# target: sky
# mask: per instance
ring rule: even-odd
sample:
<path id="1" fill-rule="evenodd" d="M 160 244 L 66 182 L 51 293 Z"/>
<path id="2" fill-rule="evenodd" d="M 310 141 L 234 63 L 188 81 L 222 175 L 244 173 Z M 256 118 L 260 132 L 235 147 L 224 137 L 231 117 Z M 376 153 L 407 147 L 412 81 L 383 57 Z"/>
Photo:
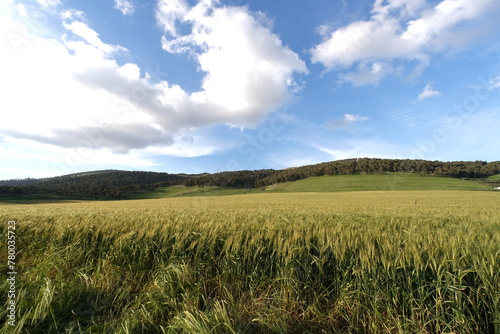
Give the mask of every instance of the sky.
<path id="1" fill-rule="evenodd" d="M 47 177 L 101 169 L 137 170 L 176 173 L 212 173 L 229 170 L 278 169 L 355 157 L 439 160 L 443 161 L 472 160 L 500 161 L 500 2 L 496 0 L 380 0 L 113 0 L 89 1 L 63 0 L 0 0 L 0 179 Z"/>

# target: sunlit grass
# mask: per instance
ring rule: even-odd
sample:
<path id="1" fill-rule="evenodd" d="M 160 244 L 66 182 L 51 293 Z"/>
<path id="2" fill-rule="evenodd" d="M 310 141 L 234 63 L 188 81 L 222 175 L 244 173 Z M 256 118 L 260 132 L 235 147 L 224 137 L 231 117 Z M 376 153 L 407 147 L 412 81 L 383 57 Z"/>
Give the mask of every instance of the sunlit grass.
<path id="1" fill-rule="evenodd" d="M 224 188 L 213 186 L 191 187 L 176 186 L 170 187 L 160 187 L 153 191 L 147 191 L 139 193 L 131 193 L 126 195 L 124 199 L 152 199 L 178 197 L 193 196 L 217 196 L 238 195 L 259 193 L 264 190 L 267 192 L 340 192 L 363 191 L 440 190 L 455 190 L 459 191 L 468 190 L 492 190 L 493 186 L 489 184 L 482 184 L 475 181 L 444 177 L 426 176 L 421 176 L 417 174 L 403 173 L 388 173 L 384 174 L 360 175 L 345 175 L 313 177 L 292 182 L 281 183 L 258 189 L 246 189 Z"/>
<path id="2" fill-rule="evenodd" d="M 255 193 L 259 192 L 259 190 L 255 189 L 224 188 L 213 186 L 190 187 L 180 186 L 172 186 L 170 187 L 160 187 L 152 191 L 147 191 L 139 193 L 132 193 L 126 194 L 124 199 L 153 199 L 164 198 L 181 197 L 204 196 L 222 196 Z"/>
<path id="3" fill-rule="evenodd" d="M 431 176 L 421 176 L 417 174 L 403 173 L 388 173 L 386 174 L 358 175 L 343 175 L 314 177 L 297 181 L 284 183 L 269 187 L 269 190 L 275 191 L 294 192 L 339 192 L 362 191 L 381 191 L 436 190 L 491 190 L 492 186 L 468 180 L 463 180 L 455 178 Z"/>
<path id="4" fill-rule="evenodd" d="M 394 192 L 324 193 L 265 193 L 217 197 L 206 196 L 149 200 L 22 205 L 0 204 L 0 218 L 4 221 L 17 220 L 18 280 L 18 324 L 14 330 L 4 324 L 1 333 L 385 333 L 498 333 L 500 329 L 500 221 L 499 194 L 493 192 L 425 191 Z M 6 223 L 1 228 L 0 242 L 5 245 Z M 3 275 L 0 292 L 5 296 L 7 287 Z M 0 259 L 5 264 L 6 251 L 2 251 Z M 0 315 L 5 320 L 5 306 Z"/>

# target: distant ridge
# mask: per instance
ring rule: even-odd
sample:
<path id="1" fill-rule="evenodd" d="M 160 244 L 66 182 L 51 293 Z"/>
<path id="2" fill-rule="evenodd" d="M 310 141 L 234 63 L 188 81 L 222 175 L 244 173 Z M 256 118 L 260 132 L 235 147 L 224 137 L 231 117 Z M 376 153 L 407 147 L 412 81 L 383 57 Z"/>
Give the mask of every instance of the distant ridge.
<path id="1" fill-rule="evenodd" d="M 318 176 L 397 173 L 406 173 L 457 178 L 481 179 L 496 187 L 498 182 L 494 179 L 488 180 L 483 179 L 500 173 L 500 162 L 470 161 L 440 162 L 441 161 L 363 158 L 353 158 L 278 170 L 273 169 L 229 171 L 210 174 L 172 174 L 160 172 L 126 171 L 110 169 L 76 173 L 50 178 L 0 181 L 0 194 L 16 196 L 21 195 L 33 195 L 54 194 L 62 196 L 74 196 L 93 199 L 117 199 L 128 193 L 150 191 L 160 187 L 167 187 L 175 185 L 194 186 L 213 186 L 223 188 L 264 188 L 270 185 L 294 181 Z"/>
<path id="2" fill-rule="evenodd" d="M 175 175 L 187 175 L 185 174 L 171 174 L 163 172 L 155 172 L 133 171 L 129 171 L 113 169 L 106 169 L 104 170 L 99 170 L 82 172 L 74 173 L 58 176 L 43 178 L 9 179 L 11 180 L 0 180 L 0 186 L 15 186 L 32 184 L 42 182 L 49 182 L 72 179 L 89 177 L 98 175 L 109 174 L 128 174 L 126 175 L 142 174 L 144 173 L 154 175 L 160 175 L 160 180 L 162 175 L 166 175 L 170 176 Z"/>
<path id="3" fill-rule="evenodd" d="M 90 175 L 96 174 L 100 174 L 116 172 L 123 172 L 123 170 L 111 169 L 104 169 L 106 170 L 101 170 L 82 172 L 76 173 L 59 176 L 57 177 L 62 177 L 66 176 L 71 177 L 76 177 Z"/>
<path id="4" fill-rule="evenodd" d="M 106 173 L 117 172 L 121 170 L 109 169 L 105 170 L 100 170 L 83 172 L 75 173 L 64 175 L 52 177 L 42 178 L 36 178 L 16 179 L 4 180 L 0 180 L 0 186 L 17 186 L 31 184 L 41 181 L 67 177 L 77 177 L 90 175 L 97 174 L 102 174 Z"/>

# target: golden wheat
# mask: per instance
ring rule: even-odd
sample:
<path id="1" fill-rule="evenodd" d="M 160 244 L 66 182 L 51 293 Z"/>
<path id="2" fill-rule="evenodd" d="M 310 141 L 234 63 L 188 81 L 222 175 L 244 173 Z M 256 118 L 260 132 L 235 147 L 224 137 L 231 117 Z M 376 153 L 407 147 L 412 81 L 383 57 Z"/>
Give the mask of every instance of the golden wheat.
<path id="1" fill-rule="evenodd" d="M 259 194 L 219 197 L 201 197 L 109 202 L 84 202 L 26 205 L 0 205 L 0 217 L 3 221 L 16 220 L 18 227 L 18 322 L 14 332 L 47 333 L 72 332 L 95 333 L 284 333 L 323 332 L 362 333 L 498 333 L 500 328 L 500 213 L 498 193 L 486 192 L 413 192 Z M 1 239 L 3 245 L 7 229 L 3 223 Z M 3 324 L 2 332 L 13 332 L 8 324 Z M 3 283 L 1 293 L 6 292 L 7 286 Z"/>

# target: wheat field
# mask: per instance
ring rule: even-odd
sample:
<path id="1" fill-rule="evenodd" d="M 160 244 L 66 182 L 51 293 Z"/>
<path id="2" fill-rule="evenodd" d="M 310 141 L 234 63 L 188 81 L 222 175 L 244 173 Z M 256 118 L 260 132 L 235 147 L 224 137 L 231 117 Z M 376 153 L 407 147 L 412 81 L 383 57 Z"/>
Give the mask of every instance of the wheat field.
<path id="1" fill-rule="evenodd" d="M 1 309 L 0 333 L 366 333 L 500 333 L 500 194 L 492 192 L 438 191 L 394 191 L 386 192 L 249 194 L 244 195 L 99 202 L 68 202 L 25 205 L 0 203 L 1 245 L 6 245 L 7 221 L 15 220 L 17 224 L 17 308 L 16 327 L 6 323 L 6 306 Z M 7 295 L 6 270 L 2 270 L 1 295 Z M 0 260 L 6 264 L 7 248 L 2 246 Z"/>

